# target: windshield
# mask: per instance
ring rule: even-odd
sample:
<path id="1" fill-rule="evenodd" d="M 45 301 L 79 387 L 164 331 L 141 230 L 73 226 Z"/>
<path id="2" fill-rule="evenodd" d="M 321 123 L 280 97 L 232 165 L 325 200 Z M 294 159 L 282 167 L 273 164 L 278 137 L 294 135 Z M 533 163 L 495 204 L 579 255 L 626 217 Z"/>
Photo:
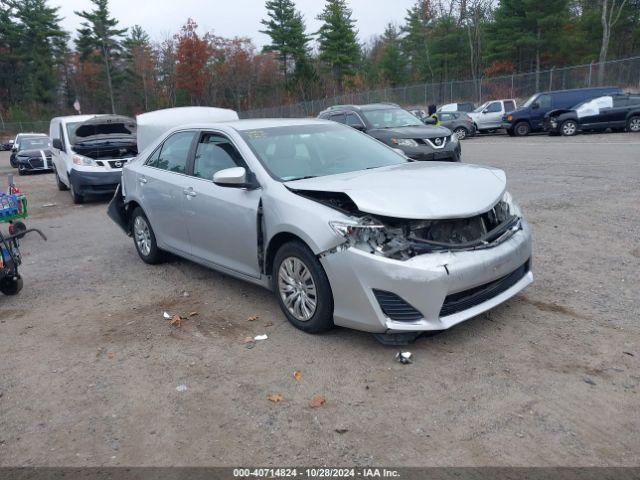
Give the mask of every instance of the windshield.
<path id="1" fill-rule="evenodd" d="M 20 140 L 20 150 L 45 149 L 50 147 L 50 141 L 48 137 L 36 137 L 28 138 L 28 137 Z"/>
<path id="2" fill-rule="evenodd" d="M 341 125 L 312 124 L 304 125 L 267 128 L 239 132 L 269 173 L 277 179 L 284 182 L 305 178 L 318 177 L 381 167 L 405 163 L 409 160 L 377 141 L 349 127 Z"/>
<path id="3" fill-rule="evenodd" d="M 490 101 L 486 102 L 474 110 L 473 111 L 474 113 L 478 113 L 483 111 L 485 108 L 490 102 L 488 102 Z"/>
<path id="4" fill-rule="evenodd" d="M 395 128 L 409 126 L 423 126 L 423 124 L 420 120 L 410 113 L 400 108 L 391 108 L 387 109 L 364 111 L 361 113 L 373 126 L 373 128 Z"/>
<path id="5" fill-rule="evenodd" d="M 528 107 L 534 102 L 537 97 L 537 94 L 532 96 L 524 103 L 523 107 Z"/>

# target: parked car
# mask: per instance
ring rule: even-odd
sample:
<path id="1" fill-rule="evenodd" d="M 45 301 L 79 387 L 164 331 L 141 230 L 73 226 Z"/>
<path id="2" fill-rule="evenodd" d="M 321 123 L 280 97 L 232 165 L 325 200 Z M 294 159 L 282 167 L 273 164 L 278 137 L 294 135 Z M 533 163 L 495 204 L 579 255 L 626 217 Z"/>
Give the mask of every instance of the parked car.
<path id="1" fill-rule="evenodd" d="M 16 157 L 17 153 L 20 149 L 20 143 L 22 139 L 29 137 L 46 137 L 46 134 L 38 133 L 18 133 L 12 143 L 10 159 L 10 165 L 15 168 L 17 168 L 17 162 Z"/>
<path id="2" fill-rule="evenodd" d="M 486 102 L 468 114 L 474 122 L 476 129 L 479 133 L 490 133 L 502 127 L 502 121 L 503 115 L 516 109 L 516 101 L 512 99 L 505 99 L 501 100 L 494 100 Z"/>
<path id="3" fill-rule="evenodd" d="M 599 96 L 622 93 L 618 87 L 597 87 L 595 88 L 588 88 L 543 92 L 534 94 L 519 108 L 508 114 L 502 117 L 502 125 L 510 136 L 524 136 L 528 135 L 532 132 L 538 132 L 544 130 L 544 117 L 549 111 L 557 109 L 566 109 L 586 100 L 592 99 Z"/>
<path id="4" fill-rule="evenodd" d="M 447 112 L 443 111 L 436 113 L 437 125 L 445 127 L 452 131 L 457 136 L 459 140 L 475 135 L 476 129 L 473 121 L 465 112 Z M 425 110 L 417 108 L 408 110 L 425 124 L 432 124 L 431 119 Z"/>
<path id="5" fill-rule="evenodd" d="M 371 104 L 358 106 L 352 105 L 345 105 L 332 107 L 320 113 L 318 118 L 345 124 L 365 133 L 389 146 L 402 150 L 408 157 L 420 161 L 460 161 L 461 155 L 461 148 L 457 137 L 449 129 L 432 125 L 427 125 L 407 111 L 397 106 L 389 104 Z"/>
<path id="6" fill-rule="evenodd" d="M 23 175 L 30 172 L 43 171 L 52 171 L 53 167 L 51 148 L 51 142 L 49 138 L 45 136 L 34 136 L 30 137 L 23 137 L 20 141 L 20 147 L 16 153 L 15 160 L 19 175 Z"/>
<path id="7" fill-rule="evenodd" d="M 468 113 L 474 111 L 476 108 L 474 104 L 470 102 L 464 102 L 460 103 L 453 103 L 445 104 L 441 106 L 437 109 L 437 112 L 463 112 Z"/>
<path id="8" fill-rule="evenodd" d="M 552 134 L 561 134 L 567 136 L 575 135 L 580 131 L 599 131 L 609 129 L 622 131 L 626 129 L 631 132 L 640 132 L 640 94 L 619 94 L 617 95 L 606 95 L 582 102 L 570 109 L 559 109 L 550 111 L 545 115 L 544 130 Z"/>
<path id="9" fill-rule="evenodd" d="M 14 142 L 14 140 L 8 140 L 8 141 L 1 144 L 0 145 L 0 151 L 9 151 L 12 149 Z"/>
<path id="10" fill-rule="evenodd" d="M 77 115 L 52 118 L 50 125 L 50 134 L 52 141 L 53 161 L 56 181 L 59 190 L 70 190 L 74 203 L 78 204 L 83 202 L 86 195 L 113 193 L 120 181 L 122 167 L 138 154 L 136 139 L 136 124 L 134 119 L 117 115 Z"/>
<path id="11" fill-rule="evenodd" d="M 382 342 L 408 341 L 422 332 L 446 329 L 506 301 L 531 283 L 531 231 L 520 210 L 506 190 L 505 172 L 491 167 L 456 163 L 416 162 L 359 131 L 331 121 L 300 119 L 259 119 L 220 123 L 180 124 L 162 136 L 123 169 L 121 185 L 109 207 L 109 215 L 130 235 L 141 260 L 152 265 L 161 262 L 167 251 L 225 273 L 274 290 L 283 313 L 295 327 L 314 334 L 338 325 L 379 334 Z"/>

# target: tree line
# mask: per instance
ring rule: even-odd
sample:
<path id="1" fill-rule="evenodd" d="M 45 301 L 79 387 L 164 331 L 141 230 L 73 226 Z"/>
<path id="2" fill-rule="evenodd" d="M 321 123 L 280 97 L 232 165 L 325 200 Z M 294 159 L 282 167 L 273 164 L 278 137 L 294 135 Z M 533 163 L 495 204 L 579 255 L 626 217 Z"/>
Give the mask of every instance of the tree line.
<path id="1" fill-rule="evenodd" d="M 348 91 L 430 82 L 443 82 L 550 68 L 630 56 L 640 52 L 640 0 L 418 0 L 407 12 L 401 24 L 389 23 L 383 32 L 368 39 L 359 38 L 357 24 L 347 0 L 325 0 L 316 18 L 322 23 L 317 31 L 311 33 L 293 0 L 267 0 L 261 30 L 271 41 L 259 51 L 248 37 L 224 38 L 212 32 L 201 32 L 195 19 L 187 19 L 175 34 L 153 41 L 140 25 L 124 29 L 109 11 L 108 0 L 88 0 L 88 9 L 75 12 L 83 21 L 75 33 L 61 29 L 59 11 L 45 0 L 0 0 L 0 113 L 5 121 L 25 121 L 73 111 L 76 99 L 84 112 L 114 112 L 131 115 L 160 108 L 188 105 L 213 105 L 242 111 L 331 96 Z"/>

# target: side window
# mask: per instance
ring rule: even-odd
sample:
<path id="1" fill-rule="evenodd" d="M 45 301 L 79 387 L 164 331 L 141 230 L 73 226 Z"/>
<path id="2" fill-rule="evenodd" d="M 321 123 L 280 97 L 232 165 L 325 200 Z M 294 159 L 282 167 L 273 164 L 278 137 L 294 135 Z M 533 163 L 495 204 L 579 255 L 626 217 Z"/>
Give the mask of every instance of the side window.
<path id="1" fill-rule="evenodd" d="M 346 124 L 352 127 L 357 127 L 364 128 L 364 126 L 362 122 L 358 116 L 354 113 L 347 113 L 346 116 Z"/>
<path id="2" fill-rule="evenodd" d="M 640 106 L 640 96 L 630 96 L 629 99 L 629 105 L 632 106 Z"/>
<path id="3" fill-rule="evenodd" d="M 346 122 L 345 114 L 343 113 L 338 113 L 336 114 L 332 114 L 329 118 L 329 120 L 340 123 L 345 124 Z"/>
<path id="4" fill-rule="evenodd" d="M 212 180 L 215 173 L 221 170 L 245 165 L 244 161 L 239 153 L 232 143 L 224 136 L 220 134 L 210 133 L 204 133 L 197 146 L 194 167 L 194 176 L 202 179 Z"/>
<path id="5" fill-rule="evenodd" d="M 630 103 L 630 97 L 624 96 L 613 96 L 613 107 L 616 108 L 620 108 L 627 107 Z"/>
<path id="6" fill-rule="evenodd" d="M 487 113 L 494 113 L 501 112 L 502 110 L 502 106 L 500 102 L 493 102 L 488 105 L 486 109 Z"/>
<path id="7" fill-rule="evenodd" d="M 510 100 L 509 101 L 505 101 L 504 104 L 505 112 L 507 113 L 511 112 L 515 110 L 515 102 Z"/>
<path id="8" fill-rule="evenodd" d="M 441 112 L 437 114 L 439 118 L 440 121 L 448 121 L 452 119 L 452 117 L 455 117 L 452 115 L 454 114 Z"/>
<path id="9" fill-rule="evenodd" d="M 551 106 L 551 96 L 547 94 L 545 94 L 539 96 L 536 101 L 538 104 L 540 108 L 550 108 Z"/>
<path id="10" fill-rule="evenodd" d="M 193 130 L 186 132 L 179 132 L 174 134 L 165 140 L 161 147 L 156 150 L 147 161 L 146 165 L 152 166 L 161 169 L 179 173 L 186 173 L 187 163 L 189 152 L 195 133 Z"/>

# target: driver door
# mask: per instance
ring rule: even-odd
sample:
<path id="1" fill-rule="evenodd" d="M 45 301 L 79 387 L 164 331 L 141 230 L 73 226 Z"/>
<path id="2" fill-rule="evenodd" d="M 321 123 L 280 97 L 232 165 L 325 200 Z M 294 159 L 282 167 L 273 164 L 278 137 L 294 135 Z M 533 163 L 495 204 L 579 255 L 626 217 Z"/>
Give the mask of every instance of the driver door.
<path id="1" fill-rule="evenodd" d="M 261 189 L 250 190 L 243 188 L 220 186 L 213 182 L 213 175 L 220 170 L 241 166 L 248 170 L 246 163 L 231 140 L 224 134 L 214 131 L 201 133 L 196 146 L 194 159 L 190 174 L 184 204 L 184 212 L 191 245 L 191 253 L 206 263 L 220 266 L 251 277 L 260 278 L 260 267 L 258 259 L 258 210 L 261 197 Z"/>

